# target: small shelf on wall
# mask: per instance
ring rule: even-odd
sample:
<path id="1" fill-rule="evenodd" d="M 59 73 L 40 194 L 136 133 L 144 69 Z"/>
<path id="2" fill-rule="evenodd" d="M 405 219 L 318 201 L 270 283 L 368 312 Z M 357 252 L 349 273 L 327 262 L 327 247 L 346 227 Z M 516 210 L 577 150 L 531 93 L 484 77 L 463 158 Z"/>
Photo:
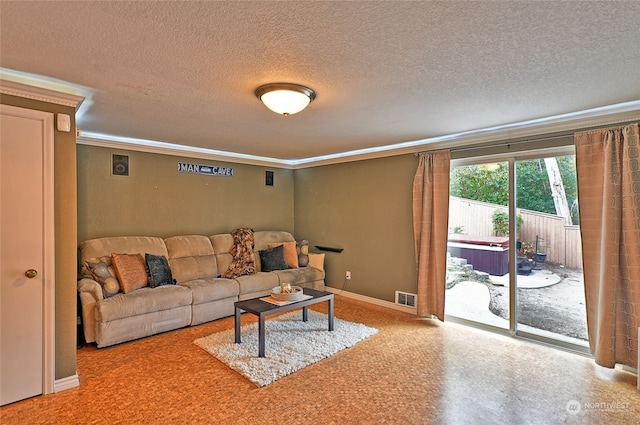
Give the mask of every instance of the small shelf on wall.
<path id="1" fill-rule="evenodd" d="M 322 245 L 315 245 L 315 246 L 318 250 L 331 252 L 340 253 L 343 251 L 343 248 L 326 246 Z"/>

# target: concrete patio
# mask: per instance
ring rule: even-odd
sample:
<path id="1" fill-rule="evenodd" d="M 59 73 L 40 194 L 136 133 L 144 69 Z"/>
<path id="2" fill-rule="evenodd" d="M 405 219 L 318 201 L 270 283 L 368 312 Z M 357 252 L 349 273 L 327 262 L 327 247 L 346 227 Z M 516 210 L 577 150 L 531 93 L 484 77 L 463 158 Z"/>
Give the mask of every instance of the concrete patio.
<path id="1" fill-rule="evenodd" d="M 542 264 L 539 269 L 533 269 L 530 275 L 517 275 L 517 292 L 519 312 L 518 319 L 518 329 L 582 345 L 587 342 L 586 320 L 584 290 L 581 270 L 575 270 L 547 264 Z M 445 315 L 456 317 L 504 329 L 509 329 L 509 274 L 502 276 L 488 276 L 490 282 L 482 282 L 471 280 L 460 281 L 446 291 Z"/>

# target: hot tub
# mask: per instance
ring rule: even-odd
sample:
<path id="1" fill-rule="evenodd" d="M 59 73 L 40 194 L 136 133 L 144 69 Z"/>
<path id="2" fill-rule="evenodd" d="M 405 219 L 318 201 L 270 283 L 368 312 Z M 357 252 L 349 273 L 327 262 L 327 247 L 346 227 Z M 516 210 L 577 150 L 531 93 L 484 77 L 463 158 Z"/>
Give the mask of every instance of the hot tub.
<path id="1" fill-rule="evenodd" d="M 451 234 L 448 237 L 448 251 L 452 257 L 463 258 L 476 270 L 485 272 L 495 276 L 503 276 L 509 272 L 509 237 L 480 236 Z"/>

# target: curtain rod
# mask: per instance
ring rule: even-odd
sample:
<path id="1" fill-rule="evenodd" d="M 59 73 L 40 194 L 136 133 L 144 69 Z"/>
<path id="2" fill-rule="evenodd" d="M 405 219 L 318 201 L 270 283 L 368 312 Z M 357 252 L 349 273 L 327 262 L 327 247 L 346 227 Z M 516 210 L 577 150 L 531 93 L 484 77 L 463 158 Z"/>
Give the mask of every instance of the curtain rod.
<path id="1" fill-rule="evenodd" d="M 614 128 L 631 124 L 637 122 L 636 120 L 632 120 L 628 121 L 624 120 L 623 121 L 617 122 L 604 123 L 600 125 L 579 130 L 577 129 L 570 131 L 557 134 L 553 136 L 533 138 L 511 142 L 506 141 L 506 142 L 495 143 L 488 145 L 479 144 L 474 146 L 466 146 L 458 148 L 451 148 L 450 152 L 460 152 L 477 149 L 484 149 L 497 147 L 501 147 L 526 143 L 550 140 L 553 140 L 569 136 L 573 136 L 576 132 L 582 131 L 586 131 L 605 128 Z M 614 125 L 614 127 L 610 126 Z"/>
<path id="2" fill-rule="evenodd" d="M 635 120 L 626 120 L 614 121 L 600 124 L 592 127 L 588 127 L 580 129 L 574 129 L 570 131 L 566 131 L 552 136 L 542 137 L 535 137 L 522 140 L 496 142 L 498 143 L 484 144 L 480 143 L 473 145 L 462 146 L 457 148 L 455 147 L 448 148 L 451 153 L 470 151 L 480 149 L 486 149 L 502 147 L 507 147 L 508 150 L 511 145 L 519 145 L 527 143 L 551 140 L 559 139 L 564 137 L 573 136 L 576 132 L 607 128 L 614 128 L 618 126 L 623 126 L 638 122 Z M 414 152 L 414 156 L 418 156 L 420 152 L 433 152 L 442 149 L 448 149 L 445 147 L 437 149 L 426 149 L 418 152 Z"/>
<path id="3" fill-rule="evenodd" d="M 508 150 L 511 145 L 518 145 L 527 143 L 558 139 L 567 137 L 568 136 L 573 136 L 574 132 L 570 132 L 548 137 L 532 138 L 524 140 L 511 142 L 504 142 L 496 143 L 488 145 L 480 144 L 476 145 L 450 149 L 451 152 L 461 152 L 470 150 L 483 149 L 493 148 L 498 147 L 504 147 L 506 146 Z"/>

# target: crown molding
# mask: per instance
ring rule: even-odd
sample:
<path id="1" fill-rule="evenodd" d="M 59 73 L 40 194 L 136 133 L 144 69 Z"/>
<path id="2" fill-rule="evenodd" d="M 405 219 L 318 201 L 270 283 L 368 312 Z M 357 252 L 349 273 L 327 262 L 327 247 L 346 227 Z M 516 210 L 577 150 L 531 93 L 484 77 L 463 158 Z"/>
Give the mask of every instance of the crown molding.
<path id="1" fill-rule="evenodd" d="M 239 164 L 273 167 L 287 169 L 294 169 L 290 161 L 273 158 L 248 155 L 202 148 L 174 144 L 163 142 L 126 138 L 115 136 L 79 131 L 79 135 L 76 139 L 77 144 L 95 146 L 108 148 L 160 154 L 199 159 L 229 162 Z"/>
<path id="2" fill-rule="evenodd" d="M 510 140 L 534 138 L 549 134 L 573 132 L 593 128 L 631 122 L 640 121 L 640 100 L 614 105 L 539 119 L 454 134 L 385 146 L 380 148 L 365 149 L 320 157 L 316 157 L 290 161 L 295 168 L 303 168 L 341 163 L 415 153 L 424 151 L 470 147 L 492 142 L 500 142 Z"/>
<path id="3" fill-rule="evenodd" d="M 0 82 L 0 94 L 20 97 L 69 107 L 73 107 L 76 111 L 84 100 L 84 97 L 68 93 L 65 93 L 39 87 L 24 84 L 12 81 L 1 79 Z"/>
<path id="4" fill-rule="evenodd" d="M 636 121 L 640 121 L 640 100 L 545 118 L 442 136 L 380 147 L 350 151 L 329 155 L 298 159 L 281 159 L 248 155 L 153 141 L 90 133 L 81 133 L 77 140 L 78 144 L 83 144 L 117 149 L 130 150 L 252 165 L 275 167 L 287 169 L 299 169 L 415 153 L 427 150 L 452 149 L 512 140 L 523 140 L 542 137 L 549 134 L 568 133 L 587 129 Z"/>
<path id="5" fill-rule="evenodd" d="M 572 133 L 598 127 L 617 125 L 640 120 L 640 100 L 621 104 L 556 116 L 539 120 L 534 120 L 500 127 L 485 133 L 481 130 L 475 134 L 465 135 L 454 140 L 449 140 L 434 144 L 431 150 L 452 148 L 469 147 L 486 143 L 516 140 L 537 139 L 551 134 L 564 133 Z"/>

